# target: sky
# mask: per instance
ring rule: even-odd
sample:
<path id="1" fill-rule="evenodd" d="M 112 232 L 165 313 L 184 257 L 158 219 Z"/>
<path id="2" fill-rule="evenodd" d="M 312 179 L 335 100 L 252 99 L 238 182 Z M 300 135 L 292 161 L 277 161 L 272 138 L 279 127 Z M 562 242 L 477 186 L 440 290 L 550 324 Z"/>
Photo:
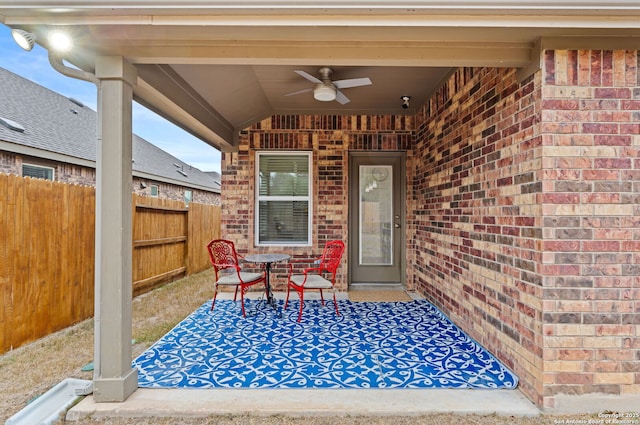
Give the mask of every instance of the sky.
<path id="1" fill-rule="evenodd" d="M 94 84 L 62 75 L 52 68 L 49 63 L 47 51 L 36 44 L 32 51 L 28 52 L 21 49 L 12 39 L 10 28 L 0 24 L 0 66 L 12 72 L 60 94 L 67 97 L 75 98 L 94 110 L 97 110 L 97 90 Z M 158 147 L 184 162 L 203 171 L 215 171 L 220 172 L 220 152 L 151 111 L 135 102 L 133 102 L 133 133 Z"/>

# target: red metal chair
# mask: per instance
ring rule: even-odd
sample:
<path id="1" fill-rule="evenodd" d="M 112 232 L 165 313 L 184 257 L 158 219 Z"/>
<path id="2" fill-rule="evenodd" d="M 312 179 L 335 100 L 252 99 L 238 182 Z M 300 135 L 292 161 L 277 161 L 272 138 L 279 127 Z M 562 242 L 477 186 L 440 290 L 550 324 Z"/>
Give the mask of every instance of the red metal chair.
<path id="1" fill-rule="evenodd" d="M 250 287 L 261 282 L 266 282 L 266 276 L 264 272 L 260 273 L 242 272 L 238 259 L 242 257 L 237 254 L 233 241 L 219 239 L 210 241 L 207 247 L 211 263 L 215 271 L 215 287 L 211 310 L 212 312 L 214 308 L 219 286 L 224 286 L 235 287 L 234 302 L 236 301 L 238 292 L 240 289 L 242 311 L 243 317 L 246 317 L 244 301 L 244 295 Z"/>
<path id="2" fill-rule="evenodd" d="M 315 260 L 289 260 L 289 272 L 287 290 L 287 295 L 284 307 L 286 309 L 291 289 L 294 289 L 298 294 L 300 301 L 300 310 L 297 322 L 301 322 L 304 300 L 304 291 L 308 289 L 319 290 L 323 307 L 324 305 L 323 289 L 331 289 L 333 293 L 333 297 L 336 314 L 340 316 L 337 303 L 335 289 L 335 278 L 345 247 L 344 243 L 339 240 L 334 240 L 326 243 L 325 247 L 321 256 Z M 294 270 L 293 263 L 303 263 L 314 263 L 314 267 L 305 268 L 302 274 L 294 274 Z M 330 280 L 322 276 L 325 272 L 330 274 Z"/>

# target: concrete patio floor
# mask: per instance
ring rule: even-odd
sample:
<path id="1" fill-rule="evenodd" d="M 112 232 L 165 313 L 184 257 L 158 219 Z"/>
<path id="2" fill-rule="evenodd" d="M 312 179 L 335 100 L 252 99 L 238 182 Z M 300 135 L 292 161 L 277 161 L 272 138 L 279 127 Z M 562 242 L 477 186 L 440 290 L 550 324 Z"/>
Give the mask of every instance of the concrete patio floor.
<path id="1" fill-rule="evenodd" d="M 425 414 L 446 413 L 489 415 L 494 414 L 506 416 L 532 417 L 540 414 L 539 409 L 517 390 L 467 390 L 445 389 L 396 390 L 372 389 L 361 390 L 347 389 L 240 389 L 236 390 L 222 389 L 205 390 L 183 389 L 139 389 L 123 403 L 95 403 L 90 395 L 67 412 L 67 420 L 74 421 L 90 416 L 95 417 L 205 417 L 210 415 L 235 414 L 248 414 L 266 416 L 278 414 L 297 417 L 342 415 L 347 416 L 416 416 Z"/>

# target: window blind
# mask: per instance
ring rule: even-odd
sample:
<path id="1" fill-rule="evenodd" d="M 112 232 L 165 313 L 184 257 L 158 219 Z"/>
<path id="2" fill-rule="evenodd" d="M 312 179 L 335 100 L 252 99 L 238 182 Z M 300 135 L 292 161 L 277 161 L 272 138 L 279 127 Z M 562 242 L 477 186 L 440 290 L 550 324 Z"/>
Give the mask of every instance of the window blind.
<path id="1" fill-rule="evenodd" d="M 258 244 L 278 244 L 282 243 L 297 244 L 309 244 L 310 200 L 309 154 L 291 153 L 293 154 L 259 154 L 258 180 L 257 227 Z"/>

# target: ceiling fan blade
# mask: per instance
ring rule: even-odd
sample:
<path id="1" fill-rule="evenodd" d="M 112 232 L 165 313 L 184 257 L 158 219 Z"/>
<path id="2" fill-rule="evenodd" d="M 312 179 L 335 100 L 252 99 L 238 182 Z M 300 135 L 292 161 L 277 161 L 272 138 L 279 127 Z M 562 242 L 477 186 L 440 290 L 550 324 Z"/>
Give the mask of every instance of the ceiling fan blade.
<path id="1" fill-rule="evenodd" d="M 364 77 L 366 78 L 361 78 L 349 79 L 333 81 L 333 84 L 339 89 L 371 85 L 372 81 L 368 78 Z"/>
<path id="2" fill-rule="evenodd" d="M 323 82 L 322 81 L 310 74 L 302 70 L 294 70 L 294 72 L 306 79 L 317 84 L 321 84 Z"/>
<path id="3" fill-rule="evenodd" d="M 314 89 L 312 88 L 309 88 L 305 89 L 293 92 L 287 93 L 283 96 L 291 96 L 303 93 L 312 91 Z"/>
<path id="4" fill-rule="evenodd" d="M 336 101 L 343 105 L 350 102 L 350 99 L 345 96 L 341 91 L 337 90 L 336 93 Z"/>

